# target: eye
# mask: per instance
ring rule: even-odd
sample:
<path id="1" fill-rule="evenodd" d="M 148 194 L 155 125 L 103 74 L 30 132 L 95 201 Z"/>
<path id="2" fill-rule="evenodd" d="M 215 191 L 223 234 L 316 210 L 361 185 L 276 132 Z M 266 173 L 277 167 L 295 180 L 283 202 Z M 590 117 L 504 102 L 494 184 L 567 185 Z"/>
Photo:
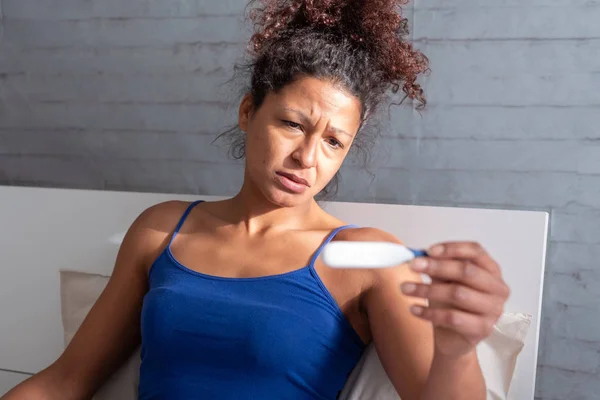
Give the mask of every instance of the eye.
<path id="1" fill-rule="evenodd" d="M 302 125 L 299 124 L 291 121 L 283 120 L 284 123 L 289 127 L 293 129 L 297 129 L 302 130 Z"/>
<path id="2" fill-rule="evenodd" d="M 342 143 L 336 139 L 332 137 L 331 137 L 327 139 L 327 143 L 332 147 L 335 149 L 340 149 L 344 147 Z"/>

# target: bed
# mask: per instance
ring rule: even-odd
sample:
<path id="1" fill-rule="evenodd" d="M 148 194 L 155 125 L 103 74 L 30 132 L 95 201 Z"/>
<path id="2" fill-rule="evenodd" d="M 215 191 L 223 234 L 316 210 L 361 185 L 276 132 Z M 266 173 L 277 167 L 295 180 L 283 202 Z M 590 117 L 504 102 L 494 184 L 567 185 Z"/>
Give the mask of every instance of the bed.
<path id="1" fill-rule="evenodd" d="M 191 200 L 220 198 L 210 196 L 0 186 L 0 253 L 3 259 L 0 268 L 0 396 L 29 375 L 46 367 L 56 359 L 64 348 L 59 289 L 59 271 L 64 269 L 98 273 L 107 275 L 111 273 L 119 242 L 128 226 L 141 211 L 154 204 L 170 199 Z M 350 223 L 381 228 L 394 234 L 411 247 L 425 247 L 437 241 L 458 240 L 476 240 L 483 244 L 502 266 L 504 277 L 513 291 L 505 311 L 531 314 L 532 320 L 523 349 L 519 355 L 510 390 L 510 399 L 534 400 L 542 293 L 547 241 L 548 217 L 547 212 L 532 211 L 335 202 L 322 204 L 329 212 Z"/>

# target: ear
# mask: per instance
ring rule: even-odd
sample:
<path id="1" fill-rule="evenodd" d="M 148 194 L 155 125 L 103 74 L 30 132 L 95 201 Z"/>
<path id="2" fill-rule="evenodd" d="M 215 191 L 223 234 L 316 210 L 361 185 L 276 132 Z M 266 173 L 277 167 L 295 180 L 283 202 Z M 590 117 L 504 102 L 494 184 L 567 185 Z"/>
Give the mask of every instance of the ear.
<path id="1" fill-rule="evenodd" d="M 243 132 L 247 132 L 250 120 L 251 120 L 254 109 L 252 98 L 251 94 L 246 94 L 242 100 L 239 107 L 238 124 L 240 128 Z"/>

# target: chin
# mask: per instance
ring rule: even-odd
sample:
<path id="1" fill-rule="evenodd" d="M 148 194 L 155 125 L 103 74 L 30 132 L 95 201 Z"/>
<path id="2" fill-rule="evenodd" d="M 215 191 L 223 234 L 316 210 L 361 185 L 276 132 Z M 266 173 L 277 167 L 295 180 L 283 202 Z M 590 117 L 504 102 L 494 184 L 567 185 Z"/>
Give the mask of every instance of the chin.
<path id="1" fill-rule="evenodd" d="M 265 197 L 272 203 L 277 206 L 282 207 L 294 207 L 303 204 L 312 199 L 308 193 L 296 194 L 288 193 L 282 190 L 276 189 L 271 189 Z"/>
<path id="2" fill-rule="evenodd" d="M 284 208 L 293 207 L 308 203 L 313 200 L 314 193 L 310 188 L 302 193 L 292 193 L 285 190 L 276 182 L 275 178 L 255 180 L 248 176 L 248 186 L 253 188 L 253 192 L 257 194 L 259 193 L 264 199 L 275 206 Z"/>

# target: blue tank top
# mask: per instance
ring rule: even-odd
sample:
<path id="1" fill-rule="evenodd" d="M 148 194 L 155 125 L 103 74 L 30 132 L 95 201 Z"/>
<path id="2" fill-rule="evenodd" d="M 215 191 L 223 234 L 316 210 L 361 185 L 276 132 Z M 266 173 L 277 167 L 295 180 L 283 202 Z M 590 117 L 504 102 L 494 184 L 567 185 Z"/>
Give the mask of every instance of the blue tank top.
<path id="1" fill-rule="evenodd" d="M 348 376 L 361 357 L 364 345 L 315 271 L 314 264 L 322 249 L 344 226 L 334 230 L 313 255 L 308 265 L 298 270 L 277 275 L 252 278 L 224 278 L 200 273 L 187 268 L 175 259 L 168 245 L 151 267 L 149 275 L 149 290 L 144 297 L 141 319 L 142 344 L 139 389 L 139 399 L 169 400 L 198 399 L 299 399 L 335 399 L 343 387 Z M 172 241 L 189 213 L 198 201 L 190 205 L 179 222 L 172 236 Z"/>

